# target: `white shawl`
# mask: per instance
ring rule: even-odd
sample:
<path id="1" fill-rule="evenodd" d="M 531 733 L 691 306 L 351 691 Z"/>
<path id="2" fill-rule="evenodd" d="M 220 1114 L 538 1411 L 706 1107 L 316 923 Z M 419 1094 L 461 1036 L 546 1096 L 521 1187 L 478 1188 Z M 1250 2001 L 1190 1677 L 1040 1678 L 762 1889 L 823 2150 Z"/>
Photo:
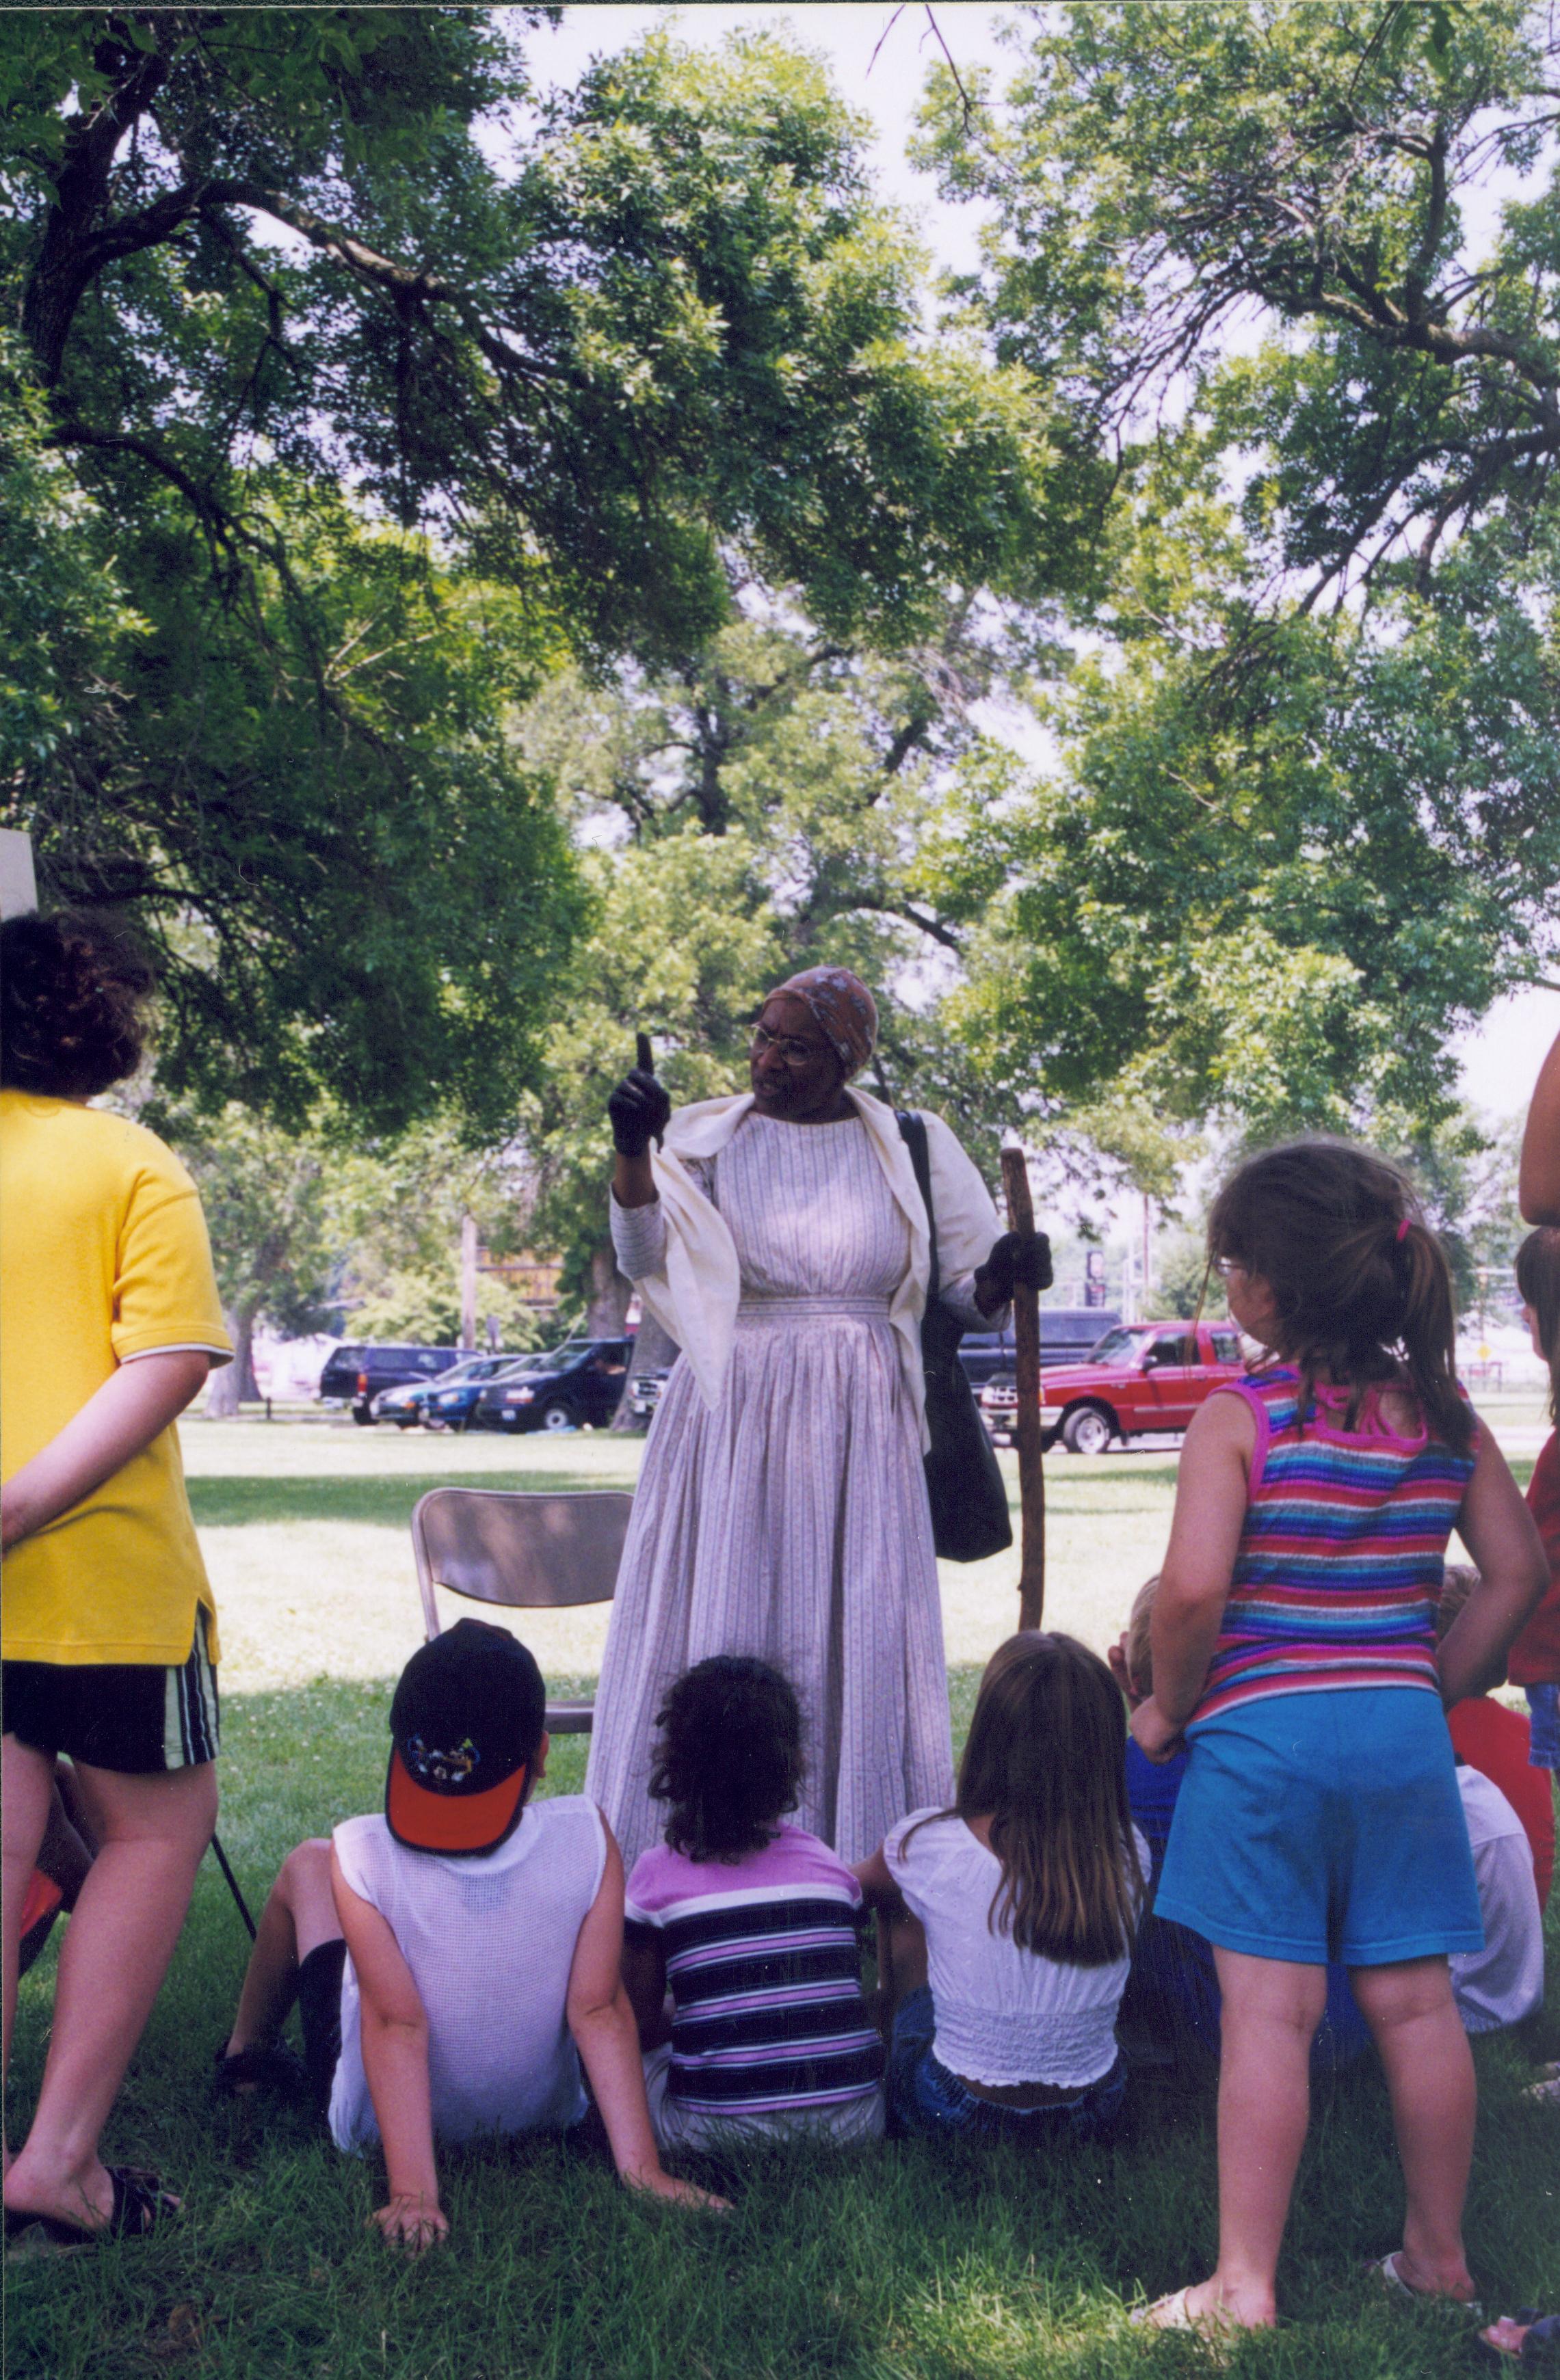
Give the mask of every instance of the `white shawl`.
<path id="1" fill-rule="evenodd" d="M 689 1170 L 688 1161 L 713 1159 L 726 1146 L 754 1102 L 750 1092 L 698 1103 L 674 1111 L 662 1150 L 652 1150 L 652 1169 L 666 1227 L 664 1271 L 641 1277 L 637 1283 L 644 1305 L 684 1351 L 706 1404 L 713 1410 L 721 1401 L 735 1333 L 739 1293 L 739 1263 L 730 1229 Z M 890 1319 L 899 1336 L 901 1361 L 925 1446 L 924 1388 L 919 1328 L 930 1279 L 930 1239 L 911 1160 L 891 1108 L 854 1087 L 848 1091 L 909 1231 L 911 1262 L 890 1303 Z M 959 1285 L 984 1261 L 1002 1227 L 984 1181 L 945 1122 L 929 1111 L 925 1118 L 941 1280 L 957 1305 Z"/>

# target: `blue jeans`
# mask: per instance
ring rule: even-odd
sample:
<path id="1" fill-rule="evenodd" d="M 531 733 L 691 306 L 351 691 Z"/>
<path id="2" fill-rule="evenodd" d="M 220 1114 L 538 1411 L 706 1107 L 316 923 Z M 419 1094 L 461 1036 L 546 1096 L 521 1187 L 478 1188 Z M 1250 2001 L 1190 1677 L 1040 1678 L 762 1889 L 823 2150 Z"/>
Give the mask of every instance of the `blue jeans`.
<path id="1" fill-rule="evenodd" d="M 906 2134 L 925 2138 L 1016 2139 L 1035 2145 L 1094 2137 L 1113 2123 L 1126 2097 L 1126 2068 L 1119 2057 L 1106 2075 L 1082 2088 L 1076 2096 L 1028 2109 L 1001 2106 L 979 2097 L 936 2058 L 932 2046 L 936 2024 L 931 1986 L 923 1985 L 908 1994 L 896 2011 L 889 2054 L 887 2082 L 891 2125 Z"/>

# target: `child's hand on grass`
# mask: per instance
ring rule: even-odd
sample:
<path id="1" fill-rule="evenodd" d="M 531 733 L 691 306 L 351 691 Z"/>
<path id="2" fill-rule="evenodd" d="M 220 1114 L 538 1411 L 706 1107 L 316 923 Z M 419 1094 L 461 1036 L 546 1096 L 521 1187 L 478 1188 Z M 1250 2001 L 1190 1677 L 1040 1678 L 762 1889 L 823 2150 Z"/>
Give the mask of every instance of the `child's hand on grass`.
<path id="1" fill-rule="evenodd" d="M 669 2175 L 658 2166 L 636 2172 L 625 2170 L 621 2178 L 629 2188 L 707 2212 L 723 2214 L 730 2211 L 730 2203 L 723 2197 Z"/>
<path id="2" fill-rule="evenodd" d="M 414 2256 L 447 2239 L 450 2222 L 435 2199 L 430 2200 L 420 2192 L 404 2192 L 394 2195 L 386 2205 L 376 2210 L 372 2219 L 378 2225 L 385 2240 Z"/>
<path id="3" fill-rule="evenodd" d="M 1183 1727 L 1168 1720 L 1152 1695 L 1137 1705 L 1130 1717 L 1130 1732 L 1147 1757 L 1157 1763 L 1167 1762 L 1183 1745 Z"/>

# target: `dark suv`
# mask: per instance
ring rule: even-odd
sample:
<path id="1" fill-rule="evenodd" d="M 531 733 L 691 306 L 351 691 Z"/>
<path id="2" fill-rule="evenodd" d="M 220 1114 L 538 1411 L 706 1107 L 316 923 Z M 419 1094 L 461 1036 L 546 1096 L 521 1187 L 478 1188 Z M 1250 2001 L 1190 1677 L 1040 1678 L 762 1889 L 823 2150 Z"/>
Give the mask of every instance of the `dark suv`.
<path id="1" fill-rule="evenodd" d="M 615 1340 L 570 1342 L 553 1351 L 521 1359 L 515 1369 L 481 1389 L 467 1426 L 470 1428 L 511 1431 L 560 1430 L 586 1424 L 601 1427 L 612 1421 L 621 1397 L 634 1344 L 630 1337 Z"/>
<path id="2" fill-rule="evenodd" d="M 461 1349 L 384 1344 L 346 1343 L 331 1351 L 320 1377 L 319 1394 L 323 1401 L 350 1402 L 355 1420 L 364 1427 L 372 1425 L 372 1401 L 384 1390 L 406 1382 L 431 1378 L 451 1367 L 461 1356 Z"/>
<path id="3" fill-rule="evenodd" d="M 1083 1361 L 1103 1335 L 1119 1322 L 1119 1315 L 1111 1309 L 1040 1308 L 1041 1362 L 1042 1367 Z M 1017 1363 L 1012 1328 L 1003 1331 L 967 1331 L 959 1343 L 958 1357 L 972 1385 L 978 1389 L 998 1376 L 1012 1377 Z"/>

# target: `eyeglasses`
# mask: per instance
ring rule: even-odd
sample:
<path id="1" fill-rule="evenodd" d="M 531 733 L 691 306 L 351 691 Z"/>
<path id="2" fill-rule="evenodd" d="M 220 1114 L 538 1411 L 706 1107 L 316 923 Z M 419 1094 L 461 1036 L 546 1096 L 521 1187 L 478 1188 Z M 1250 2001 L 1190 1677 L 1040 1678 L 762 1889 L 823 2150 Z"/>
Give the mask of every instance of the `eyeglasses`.
<path id="1" fill-rule="evenodd" d="M 800 1070 L 826 1050 L 826 1043 L 807 1041 L 796 1037 L 772 1035 L 761 1026 L 754 1028 L 750 1043 L 750 1056 L 758 1059 L 773 1050 L 786 1066 Z"/>
<path id="2" fill-rule="evenodd" d="M 1226 1256 L 1219 1256 L 1213 1260 L 1213 1270 L 1220 1280 L 1227 1282 L 1232 1273 L 1249 1274 L 1249 1268 L 1241 1260 Z"/>

